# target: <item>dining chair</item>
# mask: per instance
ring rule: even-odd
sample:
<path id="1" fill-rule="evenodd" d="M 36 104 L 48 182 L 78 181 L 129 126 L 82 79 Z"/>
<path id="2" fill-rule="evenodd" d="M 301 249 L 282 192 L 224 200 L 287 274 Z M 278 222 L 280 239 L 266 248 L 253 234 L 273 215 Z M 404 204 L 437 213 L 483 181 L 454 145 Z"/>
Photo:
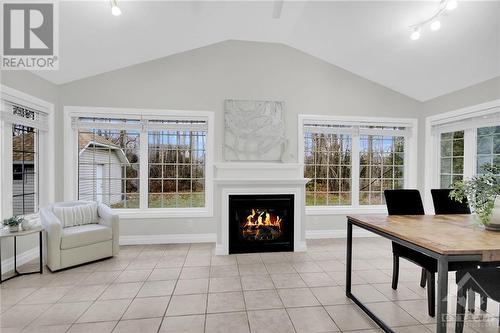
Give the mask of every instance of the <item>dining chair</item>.
<path id="1" fill-rule="evenodd" d="M 451 189 L 431 189 L 431 193 L 433 201 L 434 206 L 435 214 L 439 215 L 444 214 L 471 214 L 471 213 L 467 199 L 462 200 L 462 202 L 457 201 L 449 197 Z"/>
<path id="2" fill-rule="evenodd" d="M 435 317 L 435 273 L 437 270 L 437 265 L 436 260 L 417 251 L 413 250 L 392 241 L 393 257 L 392 289 L 396 290 L 398 285 L 399 275 L 399 258 L 404 258 L 414 263 L 422 268 L 420 283 L 420 287 L 428 286 L 428 312 L 431 317 Z M 425 215 L 425 212 L 419 190 L 409 189 L 397 189 L 395 190 L 385 190 L 384 193 L 387 209 L 389 215 Z"/>
<path id="3" fill-rule="evenodd" d="M 471 295 L 468 291 L 475 293 L 485 294 L 488 297 L 497 302 L 500 302 L 500 289 L 498 285 L 500 280 L 500 267 L 485 268 L 481 268 L 472 270 L 469 269 L 465 270 L 458 270 L 456 273 L 457 293 L 456 320 L 456 333 L 462 333 L 464 328 L 465 306 L 467 303 L 467 294 Z M 500 328 L 500 318 L 498 325 Z M 499 318 L 500 316 L 500 309 L 499 311 Z"/>

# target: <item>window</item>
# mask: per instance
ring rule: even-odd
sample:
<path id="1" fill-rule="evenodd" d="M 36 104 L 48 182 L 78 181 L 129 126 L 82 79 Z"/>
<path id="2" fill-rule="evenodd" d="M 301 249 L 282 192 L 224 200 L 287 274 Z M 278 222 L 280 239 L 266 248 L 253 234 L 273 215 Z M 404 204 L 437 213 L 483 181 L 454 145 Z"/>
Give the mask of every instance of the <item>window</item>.
<path id="1" fill-rule="evenodd" d="M 477 138 L 476 142 L 477 152 L 477 172 L 475 173 L 481 174 L 483 171 L 482 167 L 485 165 L 500 165 L 500 125 L 498 126 L 487 127 L 477 128 Z"/>
<path id="2" fill-rule="evenodd" d="M 448 188 L 456 181 L 463 179 L 464 165 L 464 131 L 456 131 L 454 132 L 441 133 L 441 137 L 440 148 L 441 152 L 440 163 L 440 188 Z"/>
<path id="3" fill-rule="evenodd" d="M 114 118 L 79 116 L 72 115 L 73 126 L 77 128 L 78 162 L 77 185 L 78 199 L 104 202 L 113 208 L 122 209 L 207 209 L 206 190 L 206 168 L 208 121 L 206 116 L 191 117 L 181 116 L 177 118 L 173 116 L 147 116 L 134 114 L 127 117 L 121 116 Z"/>
<path id="4" fill-rule="evenodd" d="M 385 204 L 383 192 L 387 189 L 397 189 L 405 187 L 409 183 L 409 141 L 414 140 L 411 130 L 415 123 L 413 120 L 406 123 L 390 121 L 381 124 L 380 120 L 375 120 L 369 124 L 365 120 L 327 119 L 329 117 L 299 116 L 299 124 L 303 137 L 303 147 L 304 177 L 311 179 L 306 185 L 306 205 L 310 207 L 328 208 L 343 207 L 362 207 L 379 206 Z"/>

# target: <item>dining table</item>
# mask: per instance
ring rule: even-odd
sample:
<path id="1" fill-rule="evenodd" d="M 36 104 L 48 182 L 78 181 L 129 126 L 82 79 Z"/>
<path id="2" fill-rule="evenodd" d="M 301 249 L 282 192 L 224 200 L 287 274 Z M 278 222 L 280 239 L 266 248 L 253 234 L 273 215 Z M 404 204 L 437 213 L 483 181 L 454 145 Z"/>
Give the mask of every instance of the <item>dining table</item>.
<path id="1" fill-rule="evenodd" d="M 346 296 L 356 304 L 382 329 L 386 332 L 394 332 L 391 328 L 352 293 L 353 226 L 361 228 L 430 257 L 436 259 L 438 270 L 437 274 L 436 333 L 443 333 L 447 331 L 448 315 L 447 311 L 448 293 L 448 270 L 450 262 L 475 262 L 479 265 L 500 265 L 500 232 L 490 231 L 479 225 L 475 216 L 470 214 L 464 215 L 460 214 L 446 215 L 387 215 L 372 214 L 368 215 L 347 215 L 347 250 L 346 273 Z"/>

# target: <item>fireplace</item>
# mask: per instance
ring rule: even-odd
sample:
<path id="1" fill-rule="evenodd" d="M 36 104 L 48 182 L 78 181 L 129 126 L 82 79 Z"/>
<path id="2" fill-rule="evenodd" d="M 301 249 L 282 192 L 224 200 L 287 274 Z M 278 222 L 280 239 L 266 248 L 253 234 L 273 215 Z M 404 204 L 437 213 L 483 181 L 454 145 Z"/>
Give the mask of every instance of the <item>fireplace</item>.
<path id="1" fill-rule="evenodd" d="M 260 194 L 258 195 L 229 195 L 229 253 L 273 252 L 280 251 L 293 251 L 294 219 L 294 194 Z"/>

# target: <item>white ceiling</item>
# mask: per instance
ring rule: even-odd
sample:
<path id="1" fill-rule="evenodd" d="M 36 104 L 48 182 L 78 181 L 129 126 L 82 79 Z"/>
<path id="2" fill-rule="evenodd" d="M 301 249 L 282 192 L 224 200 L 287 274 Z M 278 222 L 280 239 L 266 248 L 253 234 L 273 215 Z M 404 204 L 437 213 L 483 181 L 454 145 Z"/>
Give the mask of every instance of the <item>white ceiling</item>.
<path id="1" fill-rule="evenodd" d="M 442 18 L 442 29 L 438 32 L 424 31 L 420 41 L 409 40 L 409 26 L 429 17 L 439 5 L 437 1 L 366 1 L 284 2 L 280 19 L 272 19 L 274 2 L 240 1 L 214 2 L 130 1 L 118 0 L 124 14 L 118 18 L 111 15 L 109 0 L 94 1 L 64 1 L 60 3 L 60 70 L 39 72 L 37 74 L 57 84 L 71 81 L 226 40 L 233 39 L 284 43 L 418 100 L 427 100 L 486 80 L 500 75 L 500 2 L 460 1 L 457 9 Z"/>

